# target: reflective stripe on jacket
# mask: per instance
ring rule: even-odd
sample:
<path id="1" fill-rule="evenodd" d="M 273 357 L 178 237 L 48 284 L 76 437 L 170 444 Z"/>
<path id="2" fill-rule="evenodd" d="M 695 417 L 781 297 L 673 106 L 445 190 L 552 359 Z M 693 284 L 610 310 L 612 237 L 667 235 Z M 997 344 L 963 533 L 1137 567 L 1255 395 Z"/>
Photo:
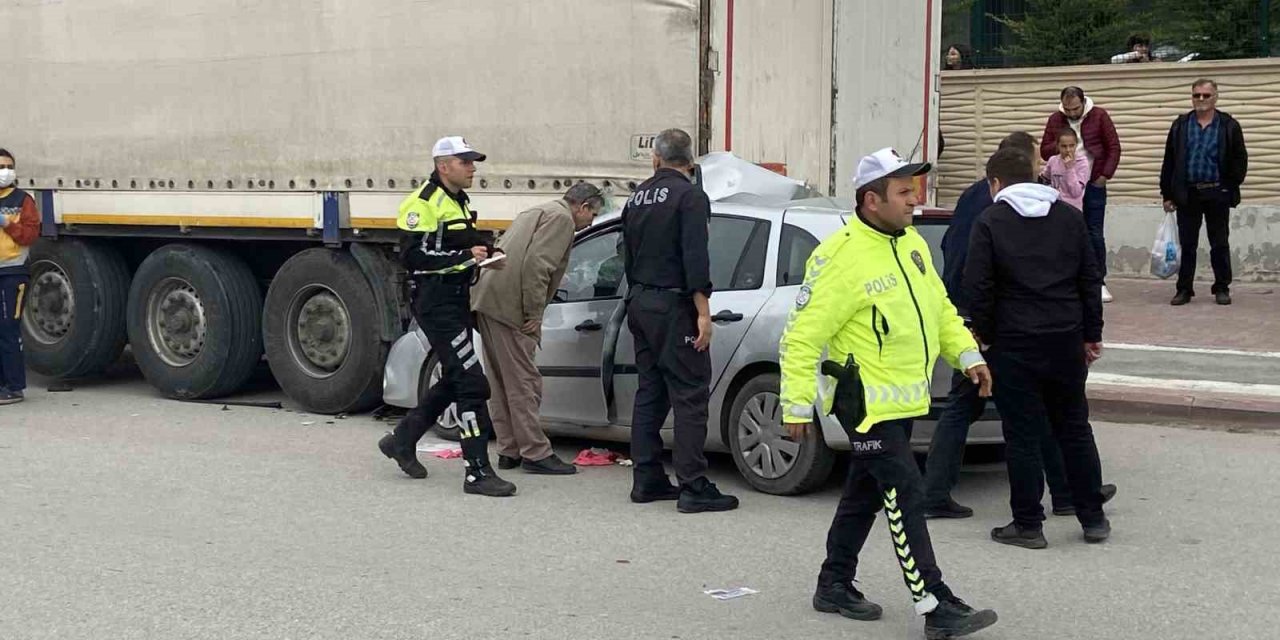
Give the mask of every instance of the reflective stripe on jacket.
<path id="1" fill-rule="evenodd" d="M 913 228 L 887 235 L 854 216 L 844 228 L 821 243 L 807 261 L 805 277 L 780 344 L 782 377 L 781 390 L 784 423 L 812 422 L 819 379 L 834 386 L 816 372 L 824 356 L 841 364 L 851 352 L 860 367 L 868 416 L 855 429 L 866 433 L 875 423 L 927 414 L 931 405 L 930 376 L 939 354 L 953 367 L 965 370 L 983 362 L 976 343 L 949 300 L 923 237 Z M 832 393 L 824 393 L 823 413 L 830 413 Z"/>

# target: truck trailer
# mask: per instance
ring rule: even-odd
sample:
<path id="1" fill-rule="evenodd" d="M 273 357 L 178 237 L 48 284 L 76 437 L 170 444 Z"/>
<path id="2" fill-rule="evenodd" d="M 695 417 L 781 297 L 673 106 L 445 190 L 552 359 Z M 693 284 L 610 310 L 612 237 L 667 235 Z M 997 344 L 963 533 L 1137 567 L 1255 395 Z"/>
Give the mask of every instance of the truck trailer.
<path id="1" fill-rule="evenodd" d="M 34 195 L 41 213 L 41 238 L 32 249 L 23 324 L 27 363 L 38 374 L 67 379 L 93 376 L 117 360 L 127 344 L 147 381 L 170 398 L 212 398 L 237 392 L 264 359 L 284 392 L 301 407 L 320 414 L 361 411 L 379 403 L 387 348 L 410 323 L 395 224 L 398 202 L 430 175 L 430 144 L 443 135 L 462 135 L 487 154 L 471 194 L 481 227 L 498 232 L 520 211 L 585 180 L 609 190 L 619 201 L 650 173 L 651 141 L 660 130 L 677 126 L 695 134 L 700 152 L 728 150 L 831 195 L 847 195 L 858 157 L 884 145 L 929 160 L 936 139 L 939 1 L 735 0 L 326 0 L 196 2 L 192 0 L 93 0 L 82 3 L 9 3 L 0 8 L 0 38 L 16 58 L 6 76 L 6 120 L 0 144 L 17 155 L 19 186 Z"/>

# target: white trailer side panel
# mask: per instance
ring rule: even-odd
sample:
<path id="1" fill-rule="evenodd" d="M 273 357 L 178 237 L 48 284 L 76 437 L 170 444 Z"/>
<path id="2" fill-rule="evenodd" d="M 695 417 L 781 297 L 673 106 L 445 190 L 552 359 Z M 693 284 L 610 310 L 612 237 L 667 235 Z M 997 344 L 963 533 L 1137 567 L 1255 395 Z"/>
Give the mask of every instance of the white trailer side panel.
<path id="1" fill-rule="evenodd" d="M 861 157 L 883 147 L 894 147 L 905 157 L 915 151 L 913 159 L 934 159 L 936 155 L 938 99 L 937 84 L 940 56 L 936 44 L 940 39 L 941 0 L 859 0 L 855 2 L 838 2 L 836 6 L 835 45 L 835 70 L 837 93 L 834 121 L 836 149 L 835 194 L 841 196 L 852 196 L 852 178 Z"/>
<path id="2" fill-rule="evenodd" d="M 641 178 L 649 173 L 648 159 L 632 159 L 632 137 L 677 125 L 693 132 L 698 123 L 699 0 L 419 0 L 240 0 L 221 2 L 190 0 L 96 0 L 92 2 L 24 2 L 0 4 L 0 40 L 13 57 L 5 72 L 5 145 L 18 156 L 22 186 L 75 188 L 75 180 L 147 189 L 152 180 L 217 190 L 244 189 L 248 180 L 265 189 L 366 189 L 371 180 L 374 188 L 407 190 L 411 178 L 429 174 L 429 147 L 439 135 L 460 134 L 491 156 L 480 174 L 488 177 Z"/>

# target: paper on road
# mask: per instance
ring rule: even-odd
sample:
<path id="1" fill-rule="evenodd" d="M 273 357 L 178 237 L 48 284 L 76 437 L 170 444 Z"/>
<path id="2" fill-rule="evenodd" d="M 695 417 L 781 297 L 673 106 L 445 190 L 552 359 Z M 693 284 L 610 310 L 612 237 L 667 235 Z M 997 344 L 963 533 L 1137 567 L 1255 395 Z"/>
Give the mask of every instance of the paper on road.
<path id="1" fill-rule="evenodd" d="M 759 593 L 757 590 L 745 587 L 737 587 L 729 589 L 714 589 L 704 590 L 705 593 L 718 600 L 729 600 Z"/>

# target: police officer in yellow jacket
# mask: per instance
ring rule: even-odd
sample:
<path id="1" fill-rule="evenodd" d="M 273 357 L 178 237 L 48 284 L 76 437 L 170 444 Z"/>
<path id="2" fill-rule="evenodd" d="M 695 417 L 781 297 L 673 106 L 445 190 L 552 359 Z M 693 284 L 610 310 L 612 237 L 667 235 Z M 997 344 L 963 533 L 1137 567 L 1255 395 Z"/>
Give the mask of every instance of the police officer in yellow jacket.
<path id="1" fill-rule="evenodd" d="M 815 609 L 861 620 L 877 620 L 883 611 L 853 586 L 859 553 L 881 508 L 885 510 L 898 559 L 918 614 L 926 615 L 926 637 L 941 638 L 966 635 L 995 623 L 996 613 L 969 608 L 950 591 L 938 570 L 924 517 L 922 479 L 910 448 L 911 419 L 928 413 L 930 406 L 930 373 L 939 354 L 956 368 L 967 372 L 985 396 L 990 395 L 991 377 L 975 341 L 947 297 L 924 240 L 911 226 L 916 199 L 912 178 L 929 172 L 930 164 L 907 164 L 893 149 L 883 149 L 861 160 L 855 180 L 857 216 L 814 250 L 780 345 L 782 372 L 781 391 L 784 421 L 792 439 L 821 438 L 813 426 L 823 349 L 828 353 L 822 372 L 840 375 L 835 390 L 825 389 L 831 380 L 824 375 L 823 413 L 834 412 L 851 439 L 852 453 L 849 475 L 827 539 L 827 554 L 813 599 Z"/>
<path id="2" fill-rule="evenodd" d="M 434 170 L 429 180 L 400 204 L 397 226 L 410 234 L 400 257 L 413 284 L 412 311 L 443 371 L 440 380 L 426 391 L 418 404 L 395 428 L 378 442 L 380 450 L 412 478 L 426 478 L 427 470 L 416 457 L 416 444 L 451 404 L 457 403 L 465 468 L 464 492 L 497 497 L 514 495 L 516 486 L 498 477 L 489 463 L 487 445 L 492 427 L 486 404 L 490 391 L 472 335 L 474 327 L 470 307 L 470 288 L 477 270 L 495 249 L 475 227 L 476 215 L 470 210 L 464 189 L 471 187 L 476 163 L 486 159 L 459 136 L 441 138 L 433 147 Z M 495 262 L 493 268 L 501 268 L 502 262 Z"/>

